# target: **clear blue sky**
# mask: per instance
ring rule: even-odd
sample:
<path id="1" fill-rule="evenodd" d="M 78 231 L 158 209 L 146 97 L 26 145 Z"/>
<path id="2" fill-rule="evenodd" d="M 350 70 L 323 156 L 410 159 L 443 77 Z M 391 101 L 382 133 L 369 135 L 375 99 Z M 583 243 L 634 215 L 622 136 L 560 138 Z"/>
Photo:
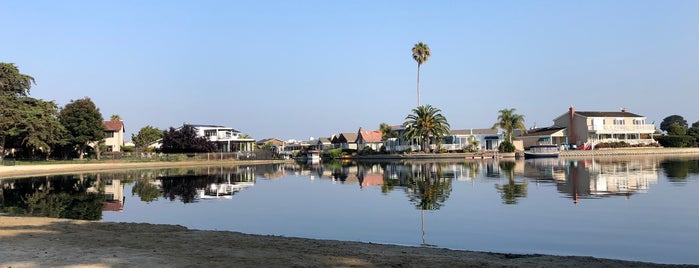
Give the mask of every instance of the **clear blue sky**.
<path id="1" fill-rule="evenodd" d="M 431 46 L 432 55 L 421 71 L 421 102 L 441 109 L 454 129 L 491 128 L 501 108 L 514 108 L 525 117 L 527 127 L 551 125 L 554 118 L 566 112 L 571 105 L 586 111 L 616 111 L 624 107 L 659 124 L 667 115 L 680 114 L 691 124 L 699 118 L 699 1 L 309 1 L 10 1 L 3 1 L 0 13 L 4 23 L 0 40 L 0 61 L 16 63 L 21 72 L 35 77 L 37 85 L 30 90 L 33 97 L 55 101 L 61 106 L 76 98 L 91 97 L 107 120 L 112 113 L 121 115 L 130 134 L 149 124 L 162 129 L 187 123 L 226 125 L 260 139 L 270 137 L 304 139 L 363 129 L 378 129 L 379 123 L 400 124 L 416 105 L 416 64 L 409 49 L 420 40 Z"/>

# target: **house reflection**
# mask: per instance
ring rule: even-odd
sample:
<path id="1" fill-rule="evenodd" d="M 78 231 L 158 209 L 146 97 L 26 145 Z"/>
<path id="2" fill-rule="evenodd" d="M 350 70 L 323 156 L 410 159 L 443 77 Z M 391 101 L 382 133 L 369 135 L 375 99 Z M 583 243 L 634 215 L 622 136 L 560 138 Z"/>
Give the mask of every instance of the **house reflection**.
<path id="1" fill-rule="evenodd" d="M 255 166 L 238 166 L 234 167 L 210 167 L 187 169 L 174 169 L 168 170 L 153 180 L 146 182 L 158 188 L 163 197 L 172 200 L 179 200 L 185 203 L 191 203 L 201 199 L 232 198 L 234 194 L 248 187 L 254 186 L 256 175 Z"/>
<path id="2" fill-rule="evenodd" d="M 531 161 L 527 160 L 524 176 L 534 179 L 538 182 L 554 181 L 558 191 L 573 199 L 575 204 L 581 199 L 590 198 L 599 198 L 607 196 L 625 196 L 630 198 L 634 193 L 647 191 L 651 184 L 657 183 L 659 162 L 651 158 L 644 158 L 624 160 L 613 158 L 602 158 L 598 159 L 584 159 Z"/>

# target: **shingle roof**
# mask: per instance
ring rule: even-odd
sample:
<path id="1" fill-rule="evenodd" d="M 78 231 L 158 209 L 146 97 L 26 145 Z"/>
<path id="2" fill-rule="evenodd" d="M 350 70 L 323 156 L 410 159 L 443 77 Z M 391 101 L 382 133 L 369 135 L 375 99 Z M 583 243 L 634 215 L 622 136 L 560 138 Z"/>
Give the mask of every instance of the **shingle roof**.
<path id="1" fill-rule="evenodd" d="M 589 111 L 577 111 L 574 113 L 587 117 L 643 117 L 643 116 L 628 112 L 609 112 Z"/>
<path id="2" fill-rule="evenodd" d="M 360 128 L 359 133 L 364 141 L 364 142 L 371 143 L 376 143 L 381 142 L 382 138 L 382 134 L 380 131 L 376 130 L 361 130 Z"/>
<path id="3" fill-rule="evenodd" d="M 123 127 L 124 129 L 124 125 L 123 121 L 104 121 L 103 124 L 105 127 L 107 131 L 113 131 L 117 132 L 122 130 Z"/>

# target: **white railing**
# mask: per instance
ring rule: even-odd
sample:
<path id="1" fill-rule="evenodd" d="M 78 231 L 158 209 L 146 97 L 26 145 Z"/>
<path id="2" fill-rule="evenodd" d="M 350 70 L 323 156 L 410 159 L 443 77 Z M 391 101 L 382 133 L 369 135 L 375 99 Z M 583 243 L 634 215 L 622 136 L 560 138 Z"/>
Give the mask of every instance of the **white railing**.
<path id="1" fill-rule="evenodd" d="M 588 130 L 598 132 L 613 133 L 651 133 L 655 132 L 655 126 L 651 124 L 644 125 L 588 125 Z"/>

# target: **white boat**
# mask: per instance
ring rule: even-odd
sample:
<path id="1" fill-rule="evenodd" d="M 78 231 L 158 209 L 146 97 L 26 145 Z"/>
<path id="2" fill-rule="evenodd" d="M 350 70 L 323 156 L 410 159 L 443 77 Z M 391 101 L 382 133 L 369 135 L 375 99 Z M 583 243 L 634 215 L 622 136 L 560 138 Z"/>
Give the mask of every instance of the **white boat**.
<path id="1" fill-rule="evenodd" d="M 560 152 L 559 150 L 559 146 L 555 144 L 541 144 L 537 145 L 534 145 L 529 148 L 529 150 L 524 152 L 525 159 L 540 158 L 557 158 Z"/>

